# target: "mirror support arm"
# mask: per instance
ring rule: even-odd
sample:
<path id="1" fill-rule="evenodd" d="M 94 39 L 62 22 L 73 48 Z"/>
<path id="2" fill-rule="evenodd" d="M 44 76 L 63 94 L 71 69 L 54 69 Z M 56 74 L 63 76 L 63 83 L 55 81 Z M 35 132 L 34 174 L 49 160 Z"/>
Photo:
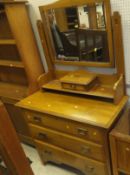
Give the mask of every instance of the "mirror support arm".
<path id="1" fill-rule="evenodd" d="M 117 70 L 117 73 L 118 79 L 122 73 L 123 76 L 124 78 L 124 85 L 125 83 L 125 70 L 124 55 L 123 43 L 122 34 L 121 21 L 121 17 L 119 13 L 118 12 L 114 12 L 113 16 L 112 16 L 113 32 L 114 45 L 115 57 L 116 66 Z"/>

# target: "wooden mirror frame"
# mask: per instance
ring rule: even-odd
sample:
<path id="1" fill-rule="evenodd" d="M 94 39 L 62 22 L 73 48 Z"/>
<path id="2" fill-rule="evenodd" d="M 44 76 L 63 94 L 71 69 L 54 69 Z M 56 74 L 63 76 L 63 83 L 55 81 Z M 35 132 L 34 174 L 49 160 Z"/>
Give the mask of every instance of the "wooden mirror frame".
<path id="1" fill-rule="evenodd" d="M 112 31 L 111 13 L 111 9 L 110 2 L 109 0 L 70 0 L 61 0 L 45 5 L 39 7 L 41 15 L 44 25 L 45 39 L 48 49 L 50 57 L 54 64 L 67 65 L 85 66 L 92 67 L 114 67 L 115 63 L 114 59 L 114 55 Z M 47 10 L 59 8 L 62 8 L 83 5 L 87 4 L 96 3 L 96 2 L 98 3 L 103 2 L 104 4 L 104 8 L 106 24 L 107 24 L 106 27 L 108 41 L 109 53 L 110 60 L 107 64 L 107 62 L 98 63 L 100 62 L 90 62 L 80 61 L 82 62 L 74 61 L 61 61 L 57 60 L 57 58 L 53 42 L 51 34 L 51 31 L 48 18 L 47 15 Z"/>

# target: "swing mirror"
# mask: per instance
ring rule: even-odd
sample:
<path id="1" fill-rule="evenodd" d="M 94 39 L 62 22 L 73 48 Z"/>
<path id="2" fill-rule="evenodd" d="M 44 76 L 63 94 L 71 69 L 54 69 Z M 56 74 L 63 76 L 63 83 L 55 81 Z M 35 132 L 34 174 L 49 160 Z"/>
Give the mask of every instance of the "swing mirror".
<path id="1" fill-rule="evenodd" d="M 78 65 L 82 65 L 98 67 L 111 67 L 114 65 L 112 36 L 111 23 L 111 15 L 110 4 L 108 0 L 101 1 L 97 0 L 70 0 L 72 1 L 66 0 L 67 1 L 60 0 L 50 4 L 40 7 L 41 14 L 45 24 L 44 25 L 45 34 L 47 43 L 51 57 L 55 63 L 63 64 Z"/>

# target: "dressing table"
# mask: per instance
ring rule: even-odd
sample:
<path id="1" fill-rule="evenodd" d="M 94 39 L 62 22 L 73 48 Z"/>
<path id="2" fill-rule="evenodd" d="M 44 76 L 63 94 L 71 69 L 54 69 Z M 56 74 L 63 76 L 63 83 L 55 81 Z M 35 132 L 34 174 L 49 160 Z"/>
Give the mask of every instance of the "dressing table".
<path id="1" fill-rule="evenodd" d="M 69 1 L 60 0 L 53 3 L 39 7 L 40 9 L 42 20 L 37 22 L 40 36 L 48 66 L 49 71 L 39 77 L 38 81 L 41 88 L 41 90 L 17 103 L 17 105 L 22 111 L 40 156 L 44 164 L 48 163 L 49 161 L 54 162 L 57 164 L 65 164 L 80 170 L 87 175 L 111 175 L 112 173 L 109 142 L 109 134 L 111 130 L 122 116 L 124 115 L 128 98 L 125 94 L 125 76 L 123 50 L 121 26 L 121 21 L 119 13 L 115 12 L 111 17 L 110 2 L 107 0 L 102 1 L 90 0 L 75 0 Z M 89 72 L 84 67 L 95 67 L 116 68 L 117 73 L 108 75 Z M 66 66 L 71 65 L 80 67 L 78 71 L 60 71 L 56 69 L 56 65 L 62 65 Z"/>

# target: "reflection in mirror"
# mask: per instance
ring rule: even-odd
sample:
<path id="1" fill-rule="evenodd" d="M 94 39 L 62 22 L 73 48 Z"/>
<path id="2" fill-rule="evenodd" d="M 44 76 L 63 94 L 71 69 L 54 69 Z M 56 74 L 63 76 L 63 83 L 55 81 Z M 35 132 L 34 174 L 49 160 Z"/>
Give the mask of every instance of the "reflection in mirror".
<path id="1" fill-rule="evenodd" d="M 52 9 L 48 11 L 48 17 L 50 25 L 51 31 L 51 36 L 58 60 L 67 61 L 73 61 L 104 62 L 108 62 L 110 61 L 109 56 L 108 41 L 105 21 L 104 8 L 104 4 L 102 3 L 91 3 L 91 4 L 75 7 L 64 8 L 56 9 Z"/>

